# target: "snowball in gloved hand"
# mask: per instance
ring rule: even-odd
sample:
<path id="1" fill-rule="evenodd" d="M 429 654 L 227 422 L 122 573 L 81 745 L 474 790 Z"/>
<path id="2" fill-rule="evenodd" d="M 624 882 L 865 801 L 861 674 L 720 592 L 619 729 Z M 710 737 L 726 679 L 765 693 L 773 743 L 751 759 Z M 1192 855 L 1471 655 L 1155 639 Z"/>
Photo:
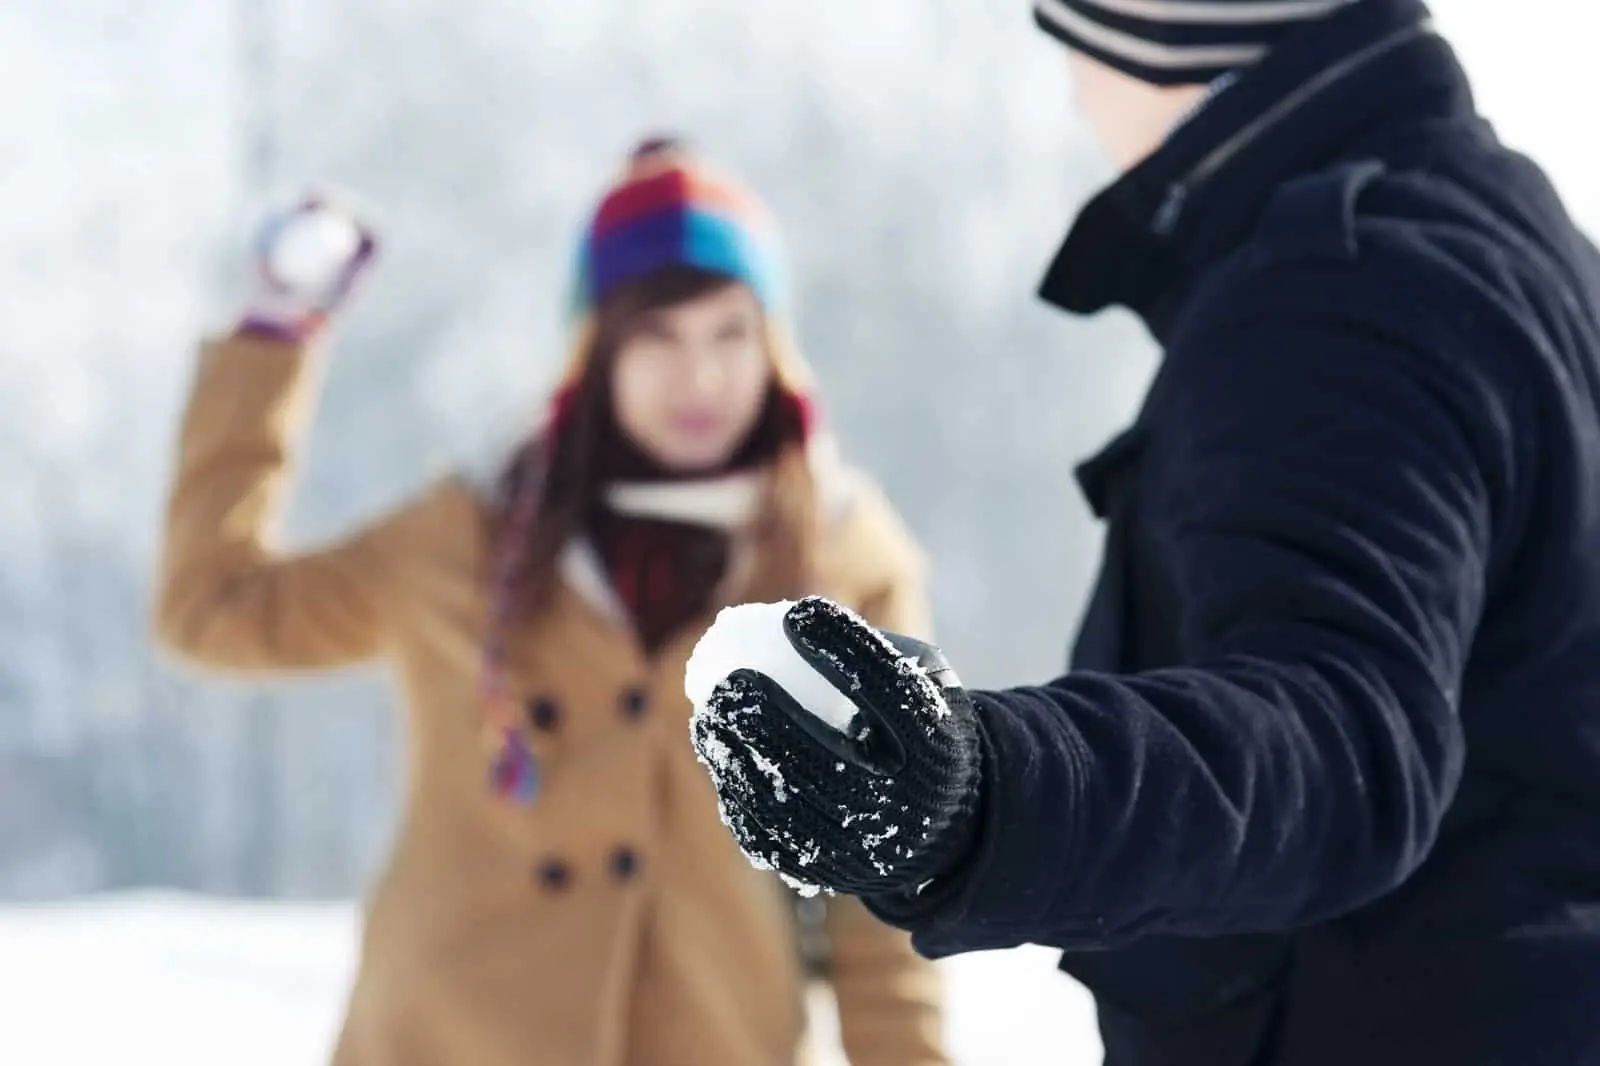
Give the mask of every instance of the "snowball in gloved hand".
<path id="1" fill-rule="evenodd" d="M 321 207 L 311 207 L 289 214 L 269 237 L 264 254 L 264 267 L 270 279 L 276 284 L 294 292 L 322 294 L 333 290 L 360 250 L 363 235 L 356 222 L 345 213 Z"/>
<path id="2" fill-rule="evenodd" d="M 297 206 L 269 217 L 257 232 L 253 252 L 254 271 L 239 319 L 240 330 L 304 342 L 316 334 L 341 307 L 375 255 L 376 239 L 351 210 L 318 194 L 308 197 Z"/>
<path id="3" fill-rule="evenodd" d="M 794 605 L 790 600 L 773 603 L 745 604 L 724 608 L 694 648 L 685 670 L 685 692 L 697 711 L 703 713 L 717 685 L 740 669 L 751 669 L 766 675 L 784 689 L 800 706 L 835 729 L 847 733 L 858 712 L 852 700 L 818 672 L 795 650 L 784 630 L 784 617 Z"/>
<path id="4" fill-rule="evenodd" d="M 877 630 L 853 611 L 821 596 L 794 603 L 761 605 L 726 611 L 695 653 L 685 688 L 697 707 L 690 723 L 691 741 L 716 790 L 722 819 L 753 864 L 775 870 L 803 893 L 824 889 L 868 896 L 914 891 L 951 868 L 973 838 L 981 784 L 981 750 L 974 704 L 940 650 L 922 641 Z"/>

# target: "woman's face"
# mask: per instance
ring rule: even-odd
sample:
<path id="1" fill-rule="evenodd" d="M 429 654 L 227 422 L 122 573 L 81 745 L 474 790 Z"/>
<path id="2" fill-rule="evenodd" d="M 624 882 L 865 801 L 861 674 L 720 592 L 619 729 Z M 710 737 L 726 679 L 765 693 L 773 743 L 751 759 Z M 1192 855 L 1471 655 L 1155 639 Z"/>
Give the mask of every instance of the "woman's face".
<path id="1" fill-rule="evenodd" d="M 771 363 L 765 340 L 762 311 L 752 292 L 742 284 L 733 284 L 670 307 L 646 312 L 619 347 L 611 376 L 613 410 L 620 427 L 636 445 L 669 470 L 685 473 L 716 469 L 729 461 L 748 437 L 761 413 L 771 378 Z"/>

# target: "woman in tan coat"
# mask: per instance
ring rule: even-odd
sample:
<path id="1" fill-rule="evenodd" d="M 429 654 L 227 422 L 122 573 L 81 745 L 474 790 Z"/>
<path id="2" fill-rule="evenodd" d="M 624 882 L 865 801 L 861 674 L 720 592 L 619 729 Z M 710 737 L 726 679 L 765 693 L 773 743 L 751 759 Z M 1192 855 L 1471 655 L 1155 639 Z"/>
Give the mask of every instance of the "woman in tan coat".
<path id="1" fill-rule="evenodd" d="M 880 493 L 830 456 L 800 363 L 785 331 L 771 222 L 750 195 L 667 142 L 647 142 L 594 216 L 579 263 L 575 354 L 543 425 L 487 480 L 453 476 L 351 537 L 306 553 L 279 554 L 271 543 L 308 413 L 321 328 L 370 257 L 371 239 L 340 209 L 312 201 L 268 231 L 262 247 L 263 296 L 232 335 L 205 347 L 185 420 L 168 518 L 156 620 L 162 642 L 206 669 L 271 675 L 386 659 L 404 690 L 412 749 L 398 847 L 369 899 L 360 967 L 334 1060 L 337 1066 L 788 1066 L 803 1058 L 805 963 L 793 895 L 746 862 L 718 821 L 714 795 L 689 746 L 682 668 L 719 605 L 823 591 L 887 628 L 919 634 L 927 625 L 919 551 Z M 838 1002 L 845 1050 L 854 1066 L 936 1066 L 943 1063 L 936 972 L 896 933 L 844 898 L 825 901 L 826 969 Z"/>

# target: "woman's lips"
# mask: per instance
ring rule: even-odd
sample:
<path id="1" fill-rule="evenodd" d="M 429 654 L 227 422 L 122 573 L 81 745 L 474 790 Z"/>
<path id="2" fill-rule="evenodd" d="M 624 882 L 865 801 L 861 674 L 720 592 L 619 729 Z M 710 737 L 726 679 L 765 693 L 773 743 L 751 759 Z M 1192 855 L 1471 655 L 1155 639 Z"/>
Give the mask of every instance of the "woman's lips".
<path id="1" fill-rule="evenodd" d="M 688 437 L 701 438 L 713 435 L 719 430 L 721 421 L 714 413 L 685 413 L 674 417 L 673 424 L 677 431 Z"/>

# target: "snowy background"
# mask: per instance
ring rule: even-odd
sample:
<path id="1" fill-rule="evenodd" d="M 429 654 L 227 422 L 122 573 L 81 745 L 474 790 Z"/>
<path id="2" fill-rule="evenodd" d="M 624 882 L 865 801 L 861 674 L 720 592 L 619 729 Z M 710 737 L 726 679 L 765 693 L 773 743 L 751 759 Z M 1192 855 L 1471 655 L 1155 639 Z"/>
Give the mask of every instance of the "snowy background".
<path id="1" fill-rule="evenodd" d="M 1127 318 L 1073 322 L 1035 305 L 1029 293 L 1075 207 L 1107 174 L 1071 116 L 1059 52 L 1032 28 L 1021 0 L 860 0 L 753 5 L 735 0 L 591 0 L 565 5 L 498 0 L 8 0 L 0 6 L 0 902 L 0 1062 L 47 1066 L 119 1059 L 313 1066 L 325 1052 L 351 962 L 354 897 L 388 846 L 398 750 L 387 690 L 375 676 L 251 688 L 197 682 L 169 670 L 150 649 L 143 622 L 150 561 L 178 411 L 198 334 L 222 321 L 241 241 L 263 201 L 314 179 L 358 193 L 388 237 L 384 262 L 351 319 L 332 369 L 290 531 L 305 540 L 340 530 L 397 501 L 438 468 L 477 452 L 531 408 L 562 352 L 559 316 L 575 226 L 631 141 L 648 128 L 681 128 L 763 190 L 788 228 L 801 286 L 801 331 L 848 449 L 886 481 L 940 565 L 936 593 L 942 642 L 974 683 L 1042 678 L 1059 665 L 1097 553 L 1096 532 L 1071 483 L 1070 468 L 1129 416 L 1154 356 Z M 1484 108 L 1509 140 L 1546 163 L 1583 223 L 1600 224 L 1600 148 L 1585 127 L 1595 14 L 1566 0 L 1436 0 L 1435 9 L 1474 73 Z M 1096 1062 L 1090 1006 L 1039 951 L 954 961 L 952 1037 L 965 1063 Z"/>

